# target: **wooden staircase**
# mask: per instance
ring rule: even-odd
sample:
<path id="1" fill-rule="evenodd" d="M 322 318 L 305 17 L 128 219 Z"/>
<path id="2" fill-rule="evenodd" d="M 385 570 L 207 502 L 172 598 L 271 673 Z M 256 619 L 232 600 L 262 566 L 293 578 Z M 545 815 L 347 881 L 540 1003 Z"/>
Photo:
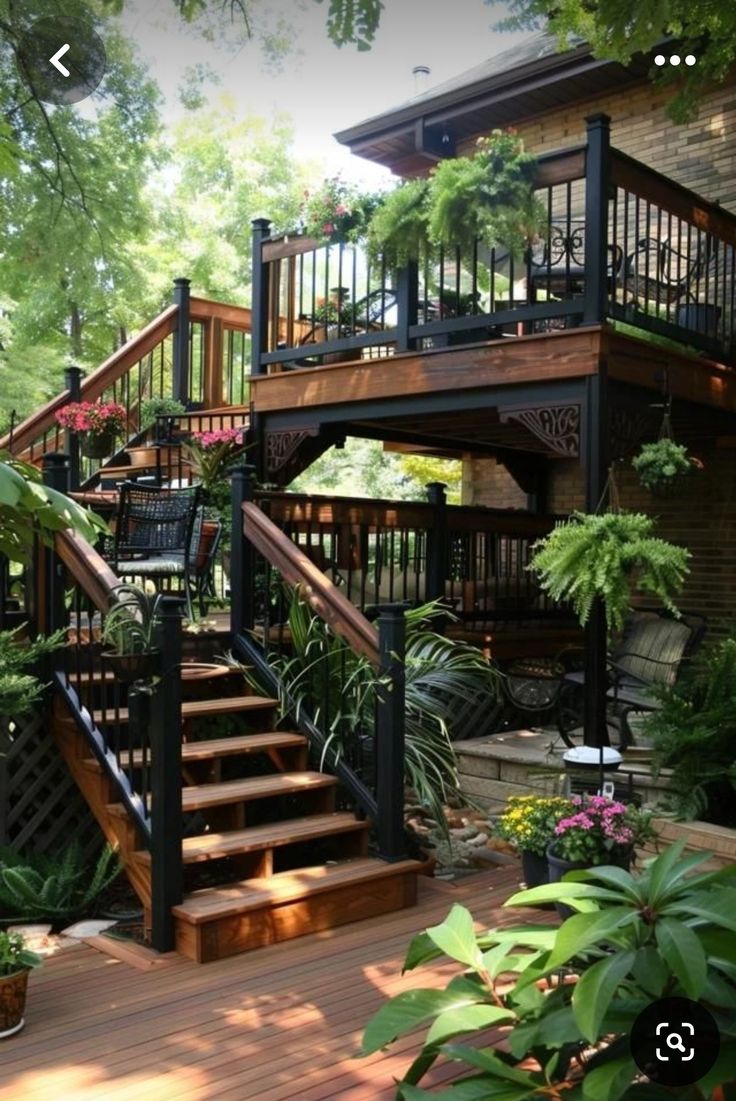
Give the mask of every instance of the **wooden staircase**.
<path id="1" fill-rule="evenodd" d="M 369 823 L 337 807 L 338 783 L 334 776 L 310 769 L 307 740 L 299 733 L 276 729 L 277 700 L 234 689 L 235 675 L 222 676 L 222 670 L 186 664 L 182 667 L 182 688 L 189 697 L 182 704 L 182 789 L 184 897 L 174 908 L 176 950 L 194 961 L 205 962 L 414 904 L 419 863 L 411 860 L 388 863 L 368 855 Z M 60 700 L 56 701 L 52 729 L 61 751 L 109 841 L 117 844 L 125 871 L 151 917 L 151 853 L 145 848 L 125 805 L 115 798 L 110 779 Z M 124 733 L 130 718 L 125 702 L 113 708 L 100 705 L 99 694 L 108 679 L 99 675 L 87 679 L 84 702 L 103 734 L 114 724 Z M 126 762 L 134 777 L 148 764 L 143 749 L 128 748 Z M 224 733 L 215 725 L 231 719 L 232 732 Z"/>

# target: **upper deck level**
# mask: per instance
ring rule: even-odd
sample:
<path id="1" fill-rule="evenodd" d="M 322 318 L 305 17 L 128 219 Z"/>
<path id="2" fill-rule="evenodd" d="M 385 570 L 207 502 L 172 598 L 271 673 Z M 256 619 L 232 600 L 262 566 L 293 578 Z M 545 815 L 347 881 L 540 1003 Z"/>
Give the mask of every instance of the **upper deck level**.
<path id="1" fill-rule="evenodd" d="M 621 347 L 644 340 L 655 362 L 682 352 L 704 376 L 717 364 L 729 374 L 735 357 L 734 298 L 736 291 L 736 216 L 611 146 L 606 116 L 589 118 L 586 143 L 539 157 L 535 190 L 546 211 L 545 225 L 522 255 L 478 240 L 471 252 L 446 246 L 435 260 L 395 271 L 350 244 L 324 246 L 303 237 L 269 238 L 267 221 L 255 223 L 254 256 L 252 397 L 256 411 L 320 405 L 366 394 L 379 398 L 388 382 L 408 395 L 437 361 L 437 350 L 468 353 L 440 357 L 455 364 L 453 387 L 464 367 L 472 373 L 480 363 L 502 365 L 507 381 L 533 376 L 535 360 L 542 379 L 568 355 L 579 361 L 575 374 L 596 372 L 602 345 L 590 339 L 593 328 L 602 326 Z M 392 371 L 386 359 L 400 355 L 403 363 Z M 560 341 L 528 340 L 552 335 L 566 338 Z M 345 363 L 345 370 L 325 372 L 336 363 Z"/>

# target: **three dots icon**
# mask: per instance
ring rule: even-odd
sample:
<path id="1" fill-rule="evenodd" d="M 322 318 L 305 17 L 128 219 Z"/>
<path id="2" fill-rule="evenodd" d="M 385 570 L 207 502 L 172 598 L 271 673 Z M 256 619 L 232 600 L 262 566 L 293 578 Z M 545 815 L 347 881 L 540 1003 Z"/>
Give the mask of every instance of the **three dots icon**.
<path id="1" fill-rule="evenodd" d="M 692 67 L 697 63 L 697 58 L 691 54 L 687 54 L 683 59 L 677 54 L 672 55 L 668 58 L 662 54 L 657 54 L 654 58 L 654 64 L 661 67 L 668 63 L 674 66 L 678 66 L 684 61 L 685 66 Z"/>

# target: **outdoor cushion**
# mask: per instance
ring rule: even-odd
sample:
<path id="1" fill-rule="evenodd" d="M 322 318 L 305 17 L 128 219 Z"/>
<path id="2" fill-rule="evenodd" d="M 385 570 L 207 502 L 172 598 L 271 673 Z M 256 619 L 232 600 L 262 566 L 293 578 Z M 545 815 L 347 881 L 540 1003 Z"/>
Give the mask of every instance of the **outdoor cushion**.
<path id="1" fill-rule="evenodd" d="M 691 635 L 691 627 L 681 621 L 657 615 L 641 615 L 634 619 L 620 646 L 612 652 L 611 657 L 618 670 L 640 682 L 651 684 L 673 684 L 676 678 L 679 664 L 684 654 Z"/>
<path id="2" fill-rule="evenodd" d="M 134 574 L 157 575 L 184 574 L 184 565 L 183 558 L 171 557 L 156 557 L 152 558 L 118 562 L 117 567 L 119 574 Z"/>

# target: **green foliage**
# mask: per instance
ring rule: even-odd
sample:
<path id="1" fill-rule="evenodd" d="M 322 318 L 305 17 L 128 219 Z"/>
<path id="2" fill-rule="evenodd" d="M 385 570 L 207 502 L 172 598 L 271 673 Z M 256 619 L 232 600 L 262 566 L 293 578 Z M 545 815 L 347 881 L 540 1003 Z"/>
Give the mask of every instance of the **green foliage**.
<path id="1" fill-rule="evenodd" d="M 421 1051 L 398 1084 L 397 1098 L 414 1101 L 433 1098 L 518 1101 L 546 1096 L 591 1101 L 657 1097 L 644 1084 L 629 1052 L 629 1037 L 634 1020 L 657 997 L 686 997 L 706 1005 L 721 1029 L 721 1052 L 714 1067 L 687 1095 L 694 1101 L 712 1098 L 716 1087 L 732 1079 L 736 1050 L 734 1011 L 736 1007 L 736 906 L 735 865 L 718 873 L 692 874 L 704 856 L 682 858 L 682 843 L 666 849 L 638 876 L 610 866 L 566 874 L 564 881 L 517 893 L 505 904 L 513 908 L 561 901 L 576 911 L 560 928 L 517 926 L 476 933 L 470 912 L 455 904 L 445 921 L 417 936 L 408 948 L 405 971 L 449 955 L 464 971 L 451 979 L 446 989 L 420 988 L 399 994 L 384 1004 L 365 1029 L 361 1054 L 373 1054 L 422 1025 L 429 1025 Z M 466 1072 L 438 1094 L 418 1085 L 439 1057 L 461 1065 Z M 502 1033 L 487 1035 L 497 1025 Z"/>
<path id="2" fill-rule="evenodd" d="M 678 52 L 683 56 L 692 52 L 697 58 L 697 65 L 686 68 L 666 65 L 661 69 L 652 67 L 651 76 L 659 84 L 674 89 L 668 110 L 675 122 L 684 122 L 696 115 L 699 101 L 713 81 L 719 83 L 724 80 L 736 61 L 736 8 L 731 4 L 716 3 L 706 0 L 640 0 L 636 5 L 618 0 L 597 0 L 596 4 L 581 0 L 511 0 L 509 9 L 513 14 L 506 26 L 548 26 L 557 37 L 562 50 L 582 39 L 590 43 L 596 56 L 626 63 L 637 54 L 648 55 L 669 35 L 678 40 Z"/>
<path id="3" fill-rule="evenodd" d="M 102 639 L 105 644 L 112 647 L 117 654 L 137 654 L 149 652 L 155 647 L 155 632 L 159 623 L 159 609 L 163 594 L 159 592 L 150 594 L 136 584 L 126 583 L 115 587 L 111 595 L 113 602 L 104 619 Z"/>
<path id="4" fill-rule="evenodd" d="M 405 669 L 406 780 L 422 803 L 430 807 L 438 824 L 445 821 L 442 805 L 459 787 L 455 756 L 450 737 L 454 710 L 468 699 L 486 690 L 490 703 L 497 690 L 497 674 L 478 649 L 447 639 L 426 628 L 435 618 L 447 614 L 436 602 L 406 611 L 407 633 Z M 328 737 L 323 757 L 336 762 L 351 748 L 351 740 L 361 733 L 373 737 L 376 699 L 382 683 L 367 659 L 358 655 L 316 615 L 297 590 L 292 596 L 288 616 L 292 655 L 288 657 L 269 657 L 283 687 L 281 701 L 283 711 L 306 712 Z"/>
<path id="5" fill-rule="evenodd" d="M 560 820 L 573 813 L 572 804 L 569 799 L 558 796 L 544 796 L 527 795 L 510 797 L 496 825 L 496 833 L 501 837 L 511 842 L 520 850 L 524 850 L 543 857 L 549 845 L 554 839 L 554 828 Z"/>
<path id="6" fill-rule="evenodd" d="M 686 447 L 665 436 L 655 442 L 643 444 L 639 452 L 631 461 L 642 485 L 649 490 L 660 489 L 692 471 L 694 462 L 688 455 Z"/>
<path id="7" fill-rule="evenodd" d="M 120 872 L 120 866 L 115 852 L 110 846 L 105 846 L 91 872 L 77 843 L 72 843 L 56 856 L 37 854 L 20 854 L 10 848 L 0 849 L 0 915 L 4 920 L 21 921 L 50 921 L 58 928 L 84 916 L 89 916 L 99 896 Z"/>
<path id="8" fill-rule="evenodd" d="M 604 600 L 609 631 L 621 630 L 634 588 L 658 597 L 667 609 L 678 615 L 672 598 L 682 588 L 690 552 L 651 535 L 655 522 L 647 515 L 621 511 L 599 514 L 574 513 L 547 536 L 537 542 L 528 568 L 539 577 L 541 586 L 555 601 L 569 600 L 581 624 L 587 623 L 595 598 Z"/>
<path id="9" fill-rule="evenodd" d="M 44 656 L 65 645 L 66 637 L 63 630 L 48 637 L 39 636 L 32 641 L 23 640 L 19 635 L 24 628 L 14 630 L 0 631 L 0 717 L 16 719 L 28 711 L 40 700 L 43 690 L 43 684 L 39 679 L 25 670 L 34 665 Z"/>
<path id="10" fill-rule="evenodd" d="M 154 425 L 157 417 L 162 416 L 178 417 L 186 412 L 184 405 L 176 399 L 163 397 L 154 397 L 141 402 L 139 426 L 140 430 L 148 429 Z"/>
<path id="11" fill-rule="evenodd" d="M 19 933 L 10 933 L 0 930 L 0 976 L 6 977 L 21 971 L 40 966 L 42 962 L 42 957 L 26 948 L 26 939 Z"/>
<path id="12" fill-rule="evenodd" d="M 0 553 L 5 554 L 11 561 L 26 564 L 30 561 L 35 538 L 39 537 L 49 545 L 55 532 L 71 528 L 89 542 L 94 544 L 100 533 L 107 531 L 107 527 L 99 517 L 56 490 L 42 484 L 40 472 L 34 467 L 0 452 L 0 490 Z"/>
<path id="13" fill-rule="evenodd" d="M 653 770 L 657 775 L 662 768 L 672 769 L 669 800 L 678 817 L 700 818 L 723 825 L 736 826 L 736 802 L 733 795 L 736 784 L 736 638 L 731 637 L 707 645 L 683 671 L 675 684 L 656 689 L 660 708 L 646 717 L 641 730 L 654 741 L 655 755 Z"/>
<path id="14" fill-rule="evenodd" d="M 301 213 L 304 233 L 309 237 L 315 238 L 321 243 L 354 242 L 364 239 L 371 216 L 379 203 L 379 196 L 362 192 L 356 185 L 345 182 L 339 175 L 325 179 L 315 191 L 305 190 L 303 207 Z"/>
<path id="15" fill-rule="evenodd" d="M 382 258 L 389 269 L 397 269 L 405 266 L 410 260 L 424 260 L 432 253 L 432 247 L 429 240 L 428 211 L 430 181 L 425 179 L 412 179 L 404 182 L 386 195 L 371 218 L 368 241 L 370 256 L 379 263 Z"/>
<path id="16" fill-rule="evenodd" d="M 385 452 L 380 442 L 349 437 L 342 449 L 331 448 L 294 481 L 289 488 L 295 492 L 308 493 L 328 492 L 350 496 L 426 501 L 426 485 L 434 480 L 448 484 L 448 500 L 454 504 L 460 504 L 462 481 L 462 463 L 458 460 L 437 459 L 433 457 Z"/>
<path id="17" fill-rule="evenodd" d="M 542 232 L 547 220 L 546 211 L 534 194 L 535 157 L 525 151 L 521 139 L 510 131 L 494 130 L 489 137 L 478 139 L 476 155 L 443 160 L 431 173 L 427 180 L 414 180 L 403 183 L 380 202 L 370 223 L 369 247 L 374 259 L 382 255 L 389 267 L 401 267 L 409 260 L 424 260 L 433 256 L 439 246 L 458 247 L 468 256 L 479 239 L 491 246 L 502 245 L 517 254 Z"/>

